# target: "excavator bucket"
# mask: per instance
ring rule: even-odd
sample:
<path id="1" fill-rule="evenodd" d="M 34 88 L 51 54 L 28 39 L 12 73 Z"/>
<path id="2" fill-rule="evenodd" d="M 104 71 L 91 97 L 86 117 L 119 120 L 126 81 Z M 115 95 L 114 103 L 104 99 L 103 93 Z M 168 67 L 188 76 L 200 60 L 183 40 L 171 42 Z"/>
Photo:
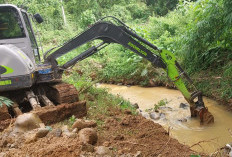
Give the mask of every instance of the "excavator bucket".
<path id="1" fill-rule="evenodd" d="M 214 123 L 214 117 L 208 110 L 208 108 L 204 107 L 198 107 L 194 108 L 196 107 L 192 107 L 190 108 L 191 112 L 191 117 L 199 117 L 200 119 L 200 123 L 203 125 L 211 124 Z"/>

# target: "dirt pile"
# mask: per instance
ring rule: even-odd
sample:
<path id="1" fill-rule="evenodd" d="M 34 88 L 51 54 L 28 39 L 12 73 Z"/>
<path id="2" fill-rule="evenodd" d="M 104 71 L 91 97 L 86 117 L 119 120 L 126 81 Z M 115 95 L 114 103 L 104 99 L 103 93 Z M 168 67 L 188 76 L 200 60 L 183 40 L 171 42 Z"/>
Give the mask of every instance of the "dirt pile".
<path id="1" fill-rule="evenodd" d="M 192 151 L 189 147 L 181 144 L 176 140 L 169 137 L 169 133 L 164 130 L 159 124 L 156 124 L 151 121 L 144 118 L 142 116 L 132 115 L 128 112 L 123 112 L 118 109 L 112 109 L 109 115 L 111 116 L 105 118 L 99 117 L 104 123 L 100 125 L 96 126 L 96 122 L 83 120 L 78 119 L 73 127 L 62 126 L 62 128 L 56 128 L 56 126 L 51 126 L 51 128 L 47 128 L 50 132 L 42 136 L 38 137 L 34 141 L 26 142 L 28 135 L 32 134 L 38 135 L 40 130 L 41 134 L 45 132 L 44 129 L 34 129 L 30 132 L 15 134 L 12 133 L 12 128 L 9 129 L 1 133 L 0 142 L 0 152 L 4 153 L 5 157 L 30 156 L 54 157 L 67 156 L 71 157 L 82 156 L 102 156 L 106 155 L 111 156 L 133 156 L 137 157 L 142 156 L 160 156 L 158 157 L 167 156 L 189 156 L 196 153 Z M 67 132 L 71 133 L 76 136 L 67 136 Z M 82 127 L 78 129 L 80 123 Z"/>

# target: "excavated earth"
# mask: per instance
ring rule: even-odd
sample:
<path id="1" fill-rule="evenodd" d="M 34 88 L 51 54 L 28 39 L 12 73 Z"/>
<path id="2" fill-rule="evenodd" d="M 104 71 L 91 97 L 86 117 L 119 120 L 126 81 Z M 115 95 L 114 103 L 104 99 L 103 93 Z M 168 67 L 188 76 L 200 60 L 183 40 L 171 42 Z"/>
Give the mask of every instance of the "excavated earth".
<path id="1" fill-rule="evenodd" d="M 184 156 L 188 157 L 194 154 L 198 154 L 190 149 L 188 146 L 181 144 L 175 139 L 170 138 L 168 132 L 163 129 L 161 125 L 155 123 L 139 115 L 132 115 L 130 111 L 126 111 L 117 108 L 113 109 L 109 109 L 109 116 L 98 116 L 95 120 L 104 122 L 98 124 L 96 128 L 98 137 L 96 144 L 87 147 L 80 140 L 79 136 L 69 137 L 62 135 L 58 137 L 54 136 L 50 136 L 51 130 L 48 135 L 35 141 L 28 143 L 22 138 L 20 138 L 20 134 L 13 139 L 10 135 L 10 131 L 13 128 L 9 128 L 0 134 L 0 153 L 5 157 L 66 157 L 89 156 L 136 156 L 136 157 L 143 156 L 150 156 L 169 157 Z M 110 151 L 103 155 L 97 155 L 96 149 L 100 147 L 97 146 L 103 146 Z M 52 130 L 56 130 L 62 127 L 61 123 L 55 125 L 51 125 Z M 69 126 L 70 131 L 73 130 Z"/>

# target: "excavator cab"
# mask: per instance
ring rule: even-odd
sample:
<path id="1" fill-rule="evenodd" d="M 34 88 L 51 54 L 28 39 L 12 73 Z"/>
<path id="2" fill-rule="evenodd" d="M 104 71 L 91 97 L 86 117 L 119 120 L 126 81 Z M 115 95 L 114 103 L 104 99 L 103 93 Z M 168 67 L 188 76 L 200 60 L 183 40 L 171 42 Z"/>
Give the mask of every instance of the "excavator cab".
<path id="1" fill-rule="evenodd" d="M 32 62 L 40 62 L 40 58 L 38 45 L 35 36 L 31 23 L 29 14 L 23 9 L 21 9 L 13 5 L 5 4 L 7 5 L 1 5 L 0 8 L 0 44 L 2 45 L 11 44 L 16 46 L 32 60 Z M 39 14 L 38 14 L 37 14 L 36 18 L 40 18 L 40 22 L 42 18 Z"/>

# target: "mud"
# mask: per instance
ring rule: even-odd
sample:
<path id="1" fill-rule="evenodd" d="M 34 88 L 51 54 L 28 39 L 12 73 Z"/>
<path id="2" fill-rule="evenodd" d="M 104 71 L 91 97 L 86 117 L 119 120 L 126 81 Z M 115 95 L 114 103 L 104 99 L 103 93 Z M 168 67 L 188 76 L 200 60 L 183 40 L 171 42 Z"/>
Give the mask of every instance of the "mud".
<path id="1" fill-rule="evenodd" d="M 231 123 L 232 119 L 232 115 L 231 112 L 228 112 L 225 107 L 218 105 L 218 103 L 208 98 L 204 98 L 205 103 L 209 110 L 215 117 L 215 122 L 213 125 L 205 126 L 201 126 L 198 119 L 194 119 L 190 118 L 189 105 L 185 108 L 180 108 L 180 103 L 187 104 L 182 95 L 178 90 L 172 90 L 161 87 L 146 88 L 134 86 L 130 87 L 125 86 L 109 85 L 104 84 L 99 87 L 104 87 L 108 88 L 112 94 L 119 95 L 133 103 L 138 103 L 140 109 L 144 111 L 147 109 L 154 108 L 154 104 L 157 104 L 160 100 L 167 99 L 168 103 L 166 106 L 160 108 L 162 116 L 153 122 L 161 124 L 167 131 L 170 126 L 171 130 L 171 136 L 176 139 L 183 144 L 188 144 L 186 145 L 192 146 L 192 149 L 199 152 L 204 152 L 209 154 L 224 146 L 228 143 L 231 143 L 232 139 L 228 130 L 228 129 L 232 129 Z M 149 114 L 147 112 L 143 112 L 145 116 L 149 117 Z M 200 144 L 196 143 L 200 142 Z"/>

